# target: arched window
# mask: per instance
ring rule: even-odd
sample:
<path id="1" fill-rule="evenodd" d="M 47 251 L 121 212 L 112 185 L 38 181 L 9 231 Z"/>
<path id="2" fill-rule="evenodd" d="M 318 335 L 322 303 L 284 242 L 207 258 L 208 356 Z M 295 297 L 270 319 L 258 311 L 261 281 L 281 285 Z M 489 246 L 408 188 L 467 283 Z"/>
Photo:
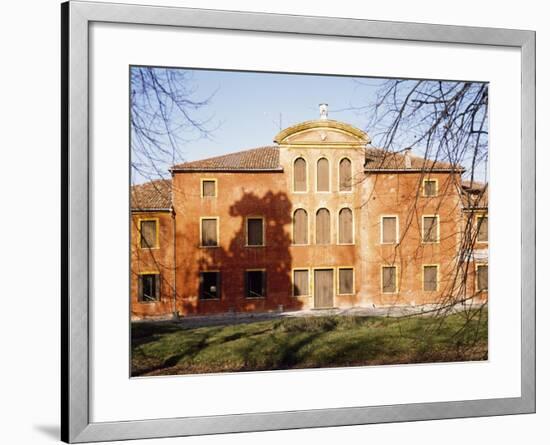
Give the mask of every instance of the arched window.
<path id="1" fill-rule="evenodd" d="M 320 158 L 317 163 L 317 192 L 326 192 L 330 191 L 329 188 L 329 163 L 328 159 L 324 158 Z"/>
<path id="2" fill-rule="evenodd" d="M 353 244 L 353 214 L 351 209 L 347 208 L 342 208 L 339 213 L 338 228 L 339 229 L 338 236 L 338 243 L 343 244 Z"/>
<path id="3" fill-rule="evenodd" d="M 343 158 L 339 164 L 339 190 L 346 192 L 352 190 L 352 182 L 351 165 L 351 161 L 347 158 Z"/>
<path id="4" fill-rule="evenodd" d="M 316 244 L 330 244 L 331 233 L 330 224 L 330 212 L 326 208 L 322 208 L 317 211 L 316 218 Z"/>
<path id="5" fill-rule="evenodd" d="M 294 162 L 294 192 L 303 192 L 307 191 L 307 164 L 304 158 L 297 158 Z"/>
<path id="6" fill-rule="evenodd" d="M 307 212 L 303 209 L 298 209 L 294 212 L 293 219 L 293 244 L 308 244 L 308 217 Z"/>

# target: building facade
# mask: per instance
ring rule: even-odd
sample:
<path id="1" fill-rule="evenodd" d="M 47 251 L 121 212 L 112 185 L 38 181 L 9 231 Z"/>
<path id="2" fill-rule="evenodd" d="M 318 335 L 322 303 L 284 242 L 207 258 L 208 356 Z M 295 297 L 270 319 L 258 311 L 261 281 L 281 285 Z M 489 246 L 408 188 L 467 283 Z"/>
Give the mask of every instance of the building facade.
<path id="1" fill-rule="evenodd" d="M 172 179 L 152 182 L 132 187 L 131 305 L 133 318 L 252 311 L 286 311 L 317 308 L 413 305 L 487 301 L 488 273 L 488 220 L 487 185 L 473 183 L 463 184 L 461 166 L 413 156 L 408 149 L 395 153 L 371 147 L 369 136 L 364 132 L 340 121 L 330 120 L 323 112 L 321 119 L 304 122 L 281 131 L 272 145 L 172 166 Z"/>

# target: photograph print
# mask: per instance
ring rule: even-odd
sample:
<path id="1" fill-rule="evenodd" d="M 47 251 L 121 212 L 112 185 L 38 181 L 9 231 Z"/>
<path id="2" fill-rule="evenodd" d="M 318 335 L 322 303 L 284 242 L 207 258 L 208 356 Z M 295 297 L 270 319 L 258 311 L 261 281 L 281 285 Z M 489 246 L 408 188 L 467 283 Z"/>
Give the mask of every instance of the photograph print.
<path id="1" fill-rule="evenodd" d="M 380 78 L 139 66 L 129 67 L 130 167 L 129 259 L 130 263 L 131 377 L 391 365 L 488 360 L 488 261 L 489 223 L 488 83 L 464 80 Z"/>

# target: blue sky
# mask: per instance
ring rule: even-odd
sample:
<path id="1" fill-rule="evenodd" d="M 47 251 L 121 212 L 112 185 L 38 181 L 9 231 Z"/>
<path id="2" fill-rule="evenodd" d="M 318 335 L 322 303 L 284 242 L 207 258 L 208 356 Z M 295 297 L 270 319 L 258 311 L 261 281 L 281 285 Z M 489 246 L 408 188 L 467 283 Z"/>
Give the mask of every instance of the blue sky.
<path id="1" fill-rule="evenodd" d="M 208 103 L 196 109 L 189 109 L 190 116 L 195 120 L 206 122 L 207 137 L 200 137 L 200 133 L 187 126 L 182 131 L 183 136 L 177 143 L 178 158 L 173 160 L 169 154 L 158 155 L 152 172 L 140 173 L 134 168 L 132 182 L 138 183 L 160 176 L 168 177 L 168 168 L 175 163 L 202 159 L 261 146 L 273 144 L 273 138 L 280 130 L 301 122 L 319 118 L 319 103 L 327 103 L 329 107 L 329 118 L 345 122 L 366 131 L 372 138 L 374 146 L 378 146 L 377 134 L 386 128 L 369 128 L 369 121 L 373 116 L 369 107 L 376 103 L 377 93 L 385 79 L 356 77 L 310 75 L 188 69 L 170 69 L 158 71 L 185 75 L 186 98 L 196 102 L 210 98 Z M 416 135 L 402 129 L 395 142 L 398 147 L 388 147 L 392 149 L 401 149 L 414 144 Z M 134 149 L 132 162 L 134 167 L 140 162 Z M 423 148 L 413 148 L 417 155 L 424 156 Z M 158 117 L 158 109 L 153 109 L 150 115 Z M 476 177 L 482 178 L 482 172 L 476 171 Z M 388 125 L 383 122 L 379 125 Z"/>
<path id="2" fill-rule="evenodd" d="M 367 131 L 365 115 L 350 109 L 351 106 L 363 105 L 374 100 L 374 93 L 381 80 L 373 79 L 359 79 L 348 77 L 301 75 L 193 70 L 192 81 L 196 87 L 195 98 L 200 99 L 214 93 L 210 104 L 202 109 L 199 114 L 203 118 L 211 117 L 210 126 L 215 129 L 210 133 L 210 139 L 201 139 L 187 144 L 182 150 L 186 160 L 194 160 L 254 147 L 272 144 L 273 138 L 279 131 L 280 122 L 284 128 L 303 121 L 319 118 L 319 103 L 329 103 L 329 118 L 346 122 Z"/>

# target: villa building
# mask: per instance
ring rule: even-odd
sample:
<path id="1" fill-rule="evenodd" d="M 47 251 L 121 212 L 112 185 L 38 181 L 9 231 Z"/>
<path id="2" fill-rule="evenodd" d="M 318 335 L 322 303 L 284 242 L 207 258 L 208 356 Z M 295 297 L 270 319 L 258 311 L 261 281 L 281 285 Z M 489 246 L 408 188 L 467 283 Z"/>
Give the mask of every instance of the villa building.
<path id="1" fill-rule="evenodd" d="M 133 318 L 249 311 L 285 311 L 316 308 L 410 305 L 464 301 L 483 302 L 487 300 L 488 276 L 488 190 L 486 185 L 463 181 L 464 168 L 450 163 L 414 156 L 409 148 L 396 153 L 372 147 L 367 133 L 345 123 L 329 119 L 323 106 L 320 119 L 304 122 L 285 129 L 275 136 L 273 145 L 175 165 L 171 169 L 171 180 L 160 180 L 133 186 L 131 192 L 131 305 Z"/>

